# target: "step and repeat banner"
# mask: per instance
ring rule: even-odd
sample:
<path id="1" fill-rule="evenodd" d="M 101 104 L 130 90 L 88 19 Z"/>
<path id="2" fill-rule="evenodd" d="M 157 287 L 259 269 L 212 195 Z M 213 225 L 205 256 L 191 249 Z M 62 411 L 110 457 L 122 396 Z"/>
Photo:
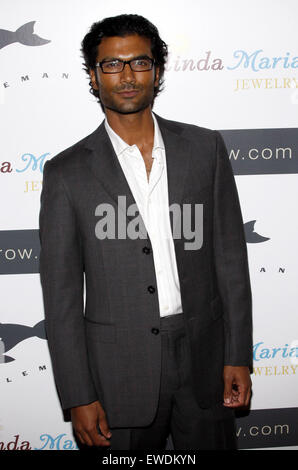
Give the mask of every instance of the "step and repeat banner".
<path id="1" fill-rule="evenodd" d="M 133 0 L 106 2 L 102 0 L 2 0 L 0 6 L 0 204 L 0 310 L 0 450 L 11 449 L 77 449 L 71 425 L 61 410 L 54 382 L 44 327 L 44 315 L 39 273 L 39 251 L 38 220 L 44 165 L 47 160 L 95 130 L 103 118 L 102 110 L 89 91 L 88 77 L 83 70 L 80 42 L 94 21 L 123 13 L 136 13 L 145 16 L 157 26 L 170 51 L 165 77 L 165 89 L 155 102 L 155 112 L 166 118 L 219 130 L 226 142 L 240 197 L 247 243 L 253 298 L 254 344 L 253 396 L 250 410 L 238 414 L 236 431 L 240 449 L 298 449 L 298 294 L 297 285 L 298 263 L 297 247 L 298 233 L 297 209 L 298 189 L 298 34 L 297 26 L 298 4 L 295 0 L 253 0 L 249 2 L 228 0 L 171 0 L 144 2 Z"/>

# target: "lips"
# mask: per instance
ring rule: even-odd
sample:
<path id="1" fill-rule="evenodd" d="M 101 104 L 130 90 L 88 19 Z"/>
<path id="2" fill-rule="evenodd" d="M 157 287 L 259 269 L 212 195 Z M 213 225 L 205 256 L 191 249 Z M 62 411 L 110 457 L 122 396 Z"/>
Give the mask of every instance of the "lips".
<path id="1" fill-rule="evenodd" d="M 125 98 L 131 98 L 137 95 L 139 91 L 137 90 L 124 90 L 118 93 L 120 94 L 120 95 Z"/>

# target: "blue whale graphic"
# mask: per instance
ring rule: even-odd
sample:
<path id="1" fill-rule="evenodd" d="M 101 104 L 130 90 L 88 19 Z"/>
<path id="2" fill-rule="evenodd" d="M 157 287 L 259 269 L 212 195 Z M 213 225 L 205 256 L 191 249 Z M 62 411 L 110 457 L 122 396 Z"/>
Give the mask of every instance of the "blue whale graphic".
<path id="1" fill-rule="evenodd" d="M 33 32 L 35 21 L 32 21 L 25 24 L 20 27 L 15 31 L 11 31 L 3 29 L 0 29 L 0 50 L 10 44 L 17 42 L 24 45 L 29 46 L 40 46 L 48 43 L 52 41 L 41 38 L 41 37 L 36 34 L 33 34 Z"/>
<path id="2" fill-rule="evenodd" d="M 46 339 L 46 335 L 44 323 L 44 319 L 32 327 L 18 324 L 0 323 L 0 364 L 10 362 L 16 360 L 13 358 L 5 355 L 6 352 L 9 351 L 18 344 L 28 338 L 37 337 L 41 339 Z"/>

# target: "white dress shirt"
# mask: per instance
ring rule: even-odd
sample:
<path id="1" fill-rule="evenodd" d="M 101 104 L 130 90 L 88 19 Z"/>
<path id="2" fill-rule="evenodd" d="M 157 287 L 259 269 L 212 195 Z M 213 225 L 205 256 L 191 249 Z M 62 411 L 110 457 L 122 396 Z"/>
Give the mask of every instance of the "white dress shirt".
<path id="1" fill-rule="evenodd" d="M 154 142 L 152 152 L 153 163 L 148 181 L 144 160 L 137 145 L 130 146 L 117 135 L 105 119 L 105 127 L 136 203 L 151 241 L 156 276 L 159 305 L 161 317 L 181 313 L 182 307 L 179 282 L 174 245 L 172 236 L 169 213 L 168 190 L 165 148 L 158 124 L 154 115 L 152 114 L 154 122 Z"/>

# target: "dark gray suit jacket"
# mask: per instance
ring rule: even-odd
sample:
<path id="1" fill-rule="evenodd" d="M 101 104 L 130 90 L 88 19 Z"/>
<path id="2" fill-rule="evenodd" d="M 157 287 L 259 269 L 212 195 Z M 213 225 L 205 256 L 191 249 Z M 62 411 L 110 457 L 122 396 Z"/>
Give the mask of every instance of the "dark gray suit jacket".
<path id="1" fill-rule="evenodd" d="M 63 409 L 100 400 L 105 410 L 111 427 L 148 426 L 154 417 L 158 400 L 161 366 L 161 336 L 157 333 L 160 323 L 157 287 L 150 239 L 98 239 L 95 234 L 96 217 L 95 208 L 102 203 L 112 204 L 117 215 L 117 197 L 126 195 L 127 207 L 135 202 L 103 123 L 95 131 L 45 163 L 40 215 L 40 272 L 43 291 L 47 334 L 55 378 Z M 199 406 L 207 408 L 223 399 L 223 383 L 222 374 L 224 365 L 252 366 L 252 335 L 251 294 L 244 228 L 234 176 L 223 140 L 219 132 L 200 127 L 167 120 L 157 117 L 166 150 L 169 196 L 169 204 L 203 204 L 203 246 L 196 251 L 185 249 L 185 237 L 174 241 L 185 324 L 191 347 L 193 376 L 196 396 Z"/>

